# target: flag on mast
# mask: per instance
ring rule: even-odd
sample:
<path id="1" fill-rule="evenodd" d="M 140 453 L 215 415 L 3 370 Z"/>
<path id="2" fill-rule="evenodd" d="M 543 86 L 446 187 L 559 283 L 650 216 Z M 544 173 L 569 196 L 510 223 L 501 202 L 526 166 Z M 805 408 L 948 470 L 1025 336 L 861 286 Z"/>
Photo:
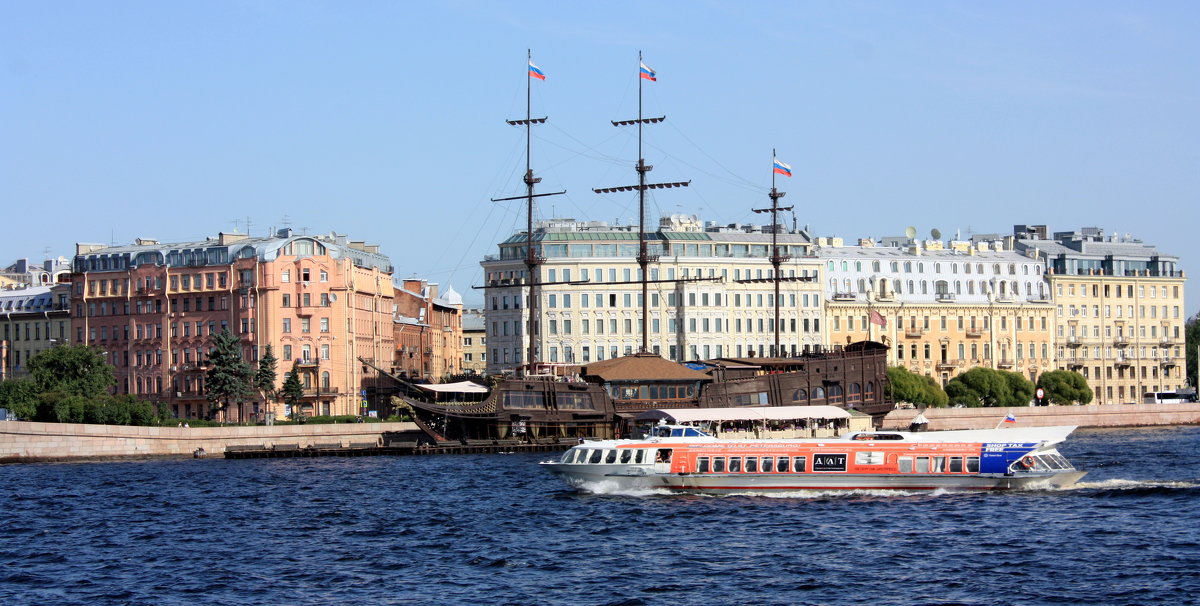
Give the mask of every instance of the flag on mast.
<path id="1" fill-rule="evenodd" d="M 792 177 L 792 171 L 790 165 L 784 163 L 776 158 L 774 158 L 773 165 L 773 172 L 776 174 L 780 174 L 788 177 Z"/>
<path id="2" fill-rule="evenodd" d="M 656 72 L 647 66 L 644 62 L 640 62 L 640 77 L 652 81 L 656 81 Z"/>
<path id="3" fill-rule="evenodd" d="M 530 61 L 528 65 L 529 76 L 541 80 L 545 81 L 545 75 L 543 71 L 538 67 Z"/>
<path id="4" fill-rule="evenodd" d="M 877 324 L 883 328 L 887 328 L 887 320 L 878 311 L 872 310 L 870 314 L 869 322 L 873 324 Z"/>

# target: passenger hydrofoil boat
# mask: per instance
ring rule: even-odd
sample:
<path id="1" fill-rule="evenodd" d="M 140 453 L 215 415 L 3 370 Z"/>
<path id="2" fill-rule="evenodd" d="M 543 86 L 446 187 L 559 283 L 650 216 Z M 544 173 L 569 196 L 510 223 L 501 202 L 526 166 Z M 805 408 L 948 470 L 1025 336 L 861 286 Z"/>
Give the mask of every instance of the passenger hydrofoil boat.
<path id="1" fill-rule="evenodd" d="M 643 439 L 590 441 L 572 447 L 557 461 L 543 461 L 540 465 L 576 488 L 589 491 L 666 489 L 673 492 L 712 494 L 765 494 L 803 490 L 984 490 L 1066 488 L 1085 476 L 1055 449 L 1074 430 L 1075 426 L 929 432 L 870 431 L 850 433 L 843 437 L 778 440 L 718 440 L 693 427 L 660 424 Z"/>

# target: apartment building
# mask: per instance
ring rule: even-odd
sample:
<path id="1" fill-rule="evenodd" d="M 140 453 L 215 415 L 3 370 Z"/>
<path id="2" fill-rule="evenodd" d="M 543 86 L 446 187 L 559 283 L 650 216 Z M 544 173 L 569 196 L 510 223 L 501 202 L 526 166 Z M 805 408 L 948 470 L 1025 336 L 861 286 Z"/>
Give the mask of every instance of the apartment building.
<path id="1" fill-rule="evenodd" d="M 70 286 L 65 283 L 51 286 L 35 286 L 9 290 L 0 290 L 0 380 L 27 376 L 27 363 L 35 355 L 53 346 L 66 343 L 70 333 L 69 301 Z"/>
<path id="2" fill-rule="evenodd" d="M 838 238 L 823 239 L 815 254 L 825 267 L 824 293 L 827 326 L 832 344 L 876 340 L 890 346 L 889 364 L 937 379 L 943 385 L 962 372 L 980 366 L 1019 372 L 1035 382 L 1038 374 L 1054 368 L 1053 324 L 1054 315 L 1045 278 L 1045 262 L 1005 248 L 1004 240 L 977 239 L 973 241 L 897 239 L 882 247 L 871 240 L 860 240 L 857 246 L 844 246 Z"/>
<path id="3" fill-rule="evenodd" d="M 637 261 L 639 235 L 636 227 L 560 218 L 536 224 L 532 241 L 541 262 L 533 279 L 539 284 L 538 341 L 539 362 L 580 364 L 632 354 L 640 349 L 643 321 L 647 321 L 648 349 L 673 361 L 770 355 L 774 342 L 774 270 L 769 259 L 773 234 L 770 227 L 703 224 L 694 216 L 675 215 L 662 218 L 657 229 L 646 234 L 651 261 L 648 267 L 648 318 L 642 319 L 641 273 Z M 521 232 L 499 244 L 499 255 L 490 255 L 481 263 L 486 275 L 487 373 L 498 373 L 514 369 L 528 358 L 528 313 L 527 234 Z M 789 257 L 781 266 L 780 320 L 781 346 L 784 354 L 797 354 L 823 345 L 820 264 L 807 256 L 811 242 L 806 232 L 780 229 L 776 237 L 782 253 Z"/>
<path id="4" fill-rule="evenodd" d="M 393 350 L 391 263 L 376 247 L 335 234 L 311 236 L 285 229 L 265 238 L 228 233 L 193 242 L 163 243 L 145 238 L 124 246 L 78 244 L 72 272 L 73 342 L 99 347 L 116 370 L 117 391 L 168 403 L 179 417 L 204 417 L 210 413 L 204 384 L 213 337 L 226 328 L 241 339 L 244 358 L 255 368 L 265 346 L 270 345 L 278 361 L 279 386 L 294 367 L 306 391 L 297 411 L 280 402 L 251 398 L 221 413 L 222 420 L 239 421 L 264 418 L 269 414 L 358 414 L 363 409 L 359 395 L 367 375 L 358 358 L 389 359 Z"/>
<path id="5" fill-rule="evenodd" d="M 1183 368 L 1185 311 L 1184 302 L 1185 276 L 1178 259 L 1128 235 L 1108 234 L 1096 227 L 1054 233 L 1049 237 L 1045 225 L 1018 225 L 1014 227 L 1015 248 L 1046 262 L 1048 284 L 1054 303 L 1057 367 L 1082 373 L 1094 390 L 1096 404 L 1139 403 L 1146 392 L 1173 391 L 1186 387 L 1186 374 Z"/>

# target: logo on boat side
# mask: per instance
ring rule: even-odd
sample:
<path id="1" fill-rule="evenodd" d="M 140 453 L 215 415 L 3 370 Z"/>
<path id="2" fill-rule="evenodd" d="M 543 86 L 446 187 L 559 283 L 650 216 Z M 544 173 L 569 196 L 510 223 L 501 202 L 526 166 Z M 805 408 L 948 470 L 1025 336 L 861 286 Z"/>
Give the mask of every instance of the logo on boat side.
<path id="1" fill-rule="evenodd" d="M 815 472 L 829 472 L 846 471 L 847 467 L 847 455 L 843 453 L 835 454 L 825 454 L 819 453 L 813 455 L 813 465 L 812 470 Z"/>

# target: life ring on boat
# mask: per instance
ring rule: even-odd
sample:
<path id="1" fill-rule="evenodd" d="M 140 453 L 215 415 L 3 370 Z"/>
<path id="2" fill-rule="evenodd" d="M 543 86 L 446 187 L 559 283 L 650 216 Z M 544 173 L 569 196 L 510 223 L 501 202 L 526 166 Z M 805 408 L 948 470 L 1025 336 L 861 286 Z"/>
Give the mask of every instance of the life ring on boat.
<path id="1" fill-rule="evenodd" d="M 1032 457 L 1027 456 L 1020 459 L 1018 463 L 1021 468 L 1025 470 L 1030 470 L 1034 468 L 1035 462 Z"/>

